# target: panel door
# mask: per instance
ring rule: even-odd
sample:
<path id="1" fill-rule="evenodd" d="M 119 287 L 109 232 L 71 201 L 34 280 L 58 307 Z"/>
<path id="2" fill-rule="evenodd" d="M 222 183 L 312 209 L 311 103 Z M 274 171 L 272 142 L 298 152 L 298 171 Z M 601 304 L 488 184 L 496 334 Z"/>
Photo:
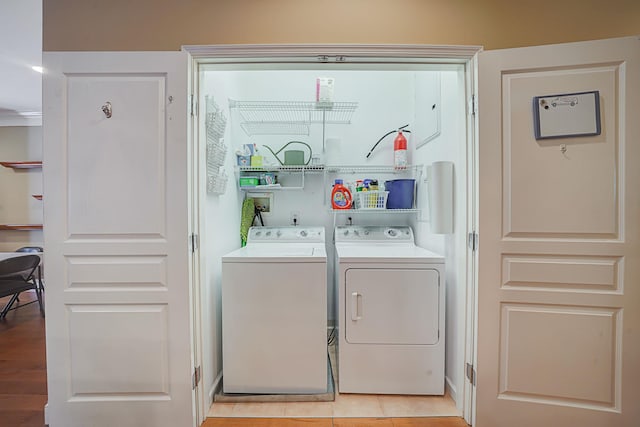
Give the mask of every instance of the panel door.
<path id="1" fill-rule="evenodd" d="M 346 342 L 354 344 L 437 344 L 439 337 L 439 271 L 428 269 L 378 269 L 353 268 L 345 270 L 345 303 L 346 310 L 344 323 L 346 328 Z"/>
<path id="2" fill-rule="evenodd" d="M 188 169 L 186 120 L 187 58 L 183 53 L 44 53 L 44 190 L 46 194 L 44 228 L 47 290 L 46 303 L 48 394 L 47 416 L 50 427 L 155 425 L 169 427 L 194 425 L 193 409 L 188 244 Z"/>
<path id="3" fill-rule="evenodd" d="M 484 52 L 479 57 L 479 245 L 477 427 L 560 425 L 586 427 L 636 426 L 640 415 L 640 328 L 640 192 L 636 189 L 640 179 L 640 120 L 640 39 L 629 38 Z M 534 139 L 533 97 L 585 92 L 600 91 L 600 135 L 542 139 Z M 569 103 L 550 108 L 574 108 Z"/>

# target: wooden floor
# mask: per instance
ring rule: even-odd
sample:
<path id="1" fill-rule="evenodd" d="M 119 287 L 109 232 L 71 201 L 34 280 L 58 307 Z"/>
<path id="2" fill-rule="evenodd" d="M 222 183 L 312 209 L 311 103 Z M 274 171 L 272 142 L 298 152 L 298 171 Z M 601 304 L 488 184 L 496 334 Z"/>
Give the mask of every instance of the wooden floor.
<path id="1" fill-rule="evenodd" d="M 279 418 L 209 418 L 203 423 L 201 427 L 366 427 L 370 426 L 377 427 L 469 427 L 461 418 L 453 417 L 425 417 L 423 418 L 308 418 L 291 419 Z"/>
<path id="2" fill-rule="evenodd" d="M 45 343 L 45 323 L 39 312 L 37 303 L 10 312 L 5 320 L 0 321 L 0 426 L 15 427 L 44 427 L 44 407 L 47 399 Z M 427 417 L 419 418 L 208 418 L 201 427 L 375 427 L 469 427 L 461 418 L 451 417 Z M 35 299 L 34 293 L 24 293 L 21 297 L 21 304 Z M 0 302 L 0 309 L 7 302 L 8 298 L 2 298 Z"/>
<path id="3" fill-rule="evenodd" d="M 0 320 L 0 425 L 10 427 L 42 427 L 44 423 L 44 406 L 47 401 L 45 342 L 45 323 L 39 312 L 38 304 L 32 304 L 23 308 L 10 311 L 4 320 Z M 35 299 L 35 294 L 30 292 L 21 294 L 21 304 Z M 0 298 L 0 308 L 4 307 L 9 298 Z"/>

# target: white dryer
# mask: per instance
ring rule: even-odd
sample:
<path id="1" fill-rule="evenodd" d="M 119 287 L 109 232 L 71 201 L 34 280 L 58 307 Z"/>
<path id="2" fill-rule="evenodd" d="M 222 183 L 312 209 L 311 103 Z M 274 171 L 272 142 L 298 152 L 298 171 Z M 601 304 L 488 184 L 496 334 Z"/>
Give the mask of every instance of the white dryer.
<path id="1" fill-rule="evenodd" d="M 328 389 L 327 334 L 327 263 L 324 227 L 251 227 L 246 246 L 222 257 L 222 334 L 223 356 L 223 392 L 228 393 L 273 394 L 303 394 L 326 393 Z"/>
<path id="2" fill-rule="evenodd" d="M 335 228 L 336 270 L 336 281 L 338 285 L 338 390 L 342 393 L 417 394 L 444 395 L 445 307 L 444 258 L 415 245 L 411 227 L 344 226 Z"/>

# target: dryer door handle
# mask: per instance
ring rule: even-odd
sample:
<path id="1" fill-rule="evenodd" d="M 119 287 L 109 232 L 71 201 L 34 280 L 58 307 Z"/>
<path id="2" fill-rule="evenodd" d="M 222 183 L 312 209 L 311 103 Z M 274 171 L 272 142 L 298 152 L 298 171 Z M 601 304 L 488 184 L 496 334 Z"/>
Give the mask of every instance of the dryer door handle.
<path id="1" fill-rule="evenodd" d="M 358 302 L 362 300 L 362 294 L 361 294 L 357 292 L 352 292 L 351 297 L 351 317 L 352 321 L 356 321 L 362 319 L 362 316 L 358 313 L 360 313 L 359 306 Z"/>

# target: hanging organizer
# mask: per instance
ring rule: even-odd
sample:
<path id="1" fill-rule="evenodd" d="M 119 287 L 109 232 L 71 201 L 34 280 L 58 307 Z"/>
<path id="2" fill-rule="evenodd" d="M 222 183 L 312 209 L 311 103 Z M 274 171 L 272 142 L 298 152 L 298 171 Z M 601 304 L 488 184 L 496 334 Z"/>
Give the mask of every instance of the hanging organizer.
<path id="1" fill-rule="evenodd" d="M 223 137 L 226 126 L 227 120 L 223 112 L 215 102 L 213 96 L 206 95 L 205 98 L 205 110 L 206 116 L 205 120 L 206 134 L 206 158 L 207 180 L 207 192 L 211 194 L 223 194 L 225 191 L 228 177 L 223 167 L 227 150 Z"/>

